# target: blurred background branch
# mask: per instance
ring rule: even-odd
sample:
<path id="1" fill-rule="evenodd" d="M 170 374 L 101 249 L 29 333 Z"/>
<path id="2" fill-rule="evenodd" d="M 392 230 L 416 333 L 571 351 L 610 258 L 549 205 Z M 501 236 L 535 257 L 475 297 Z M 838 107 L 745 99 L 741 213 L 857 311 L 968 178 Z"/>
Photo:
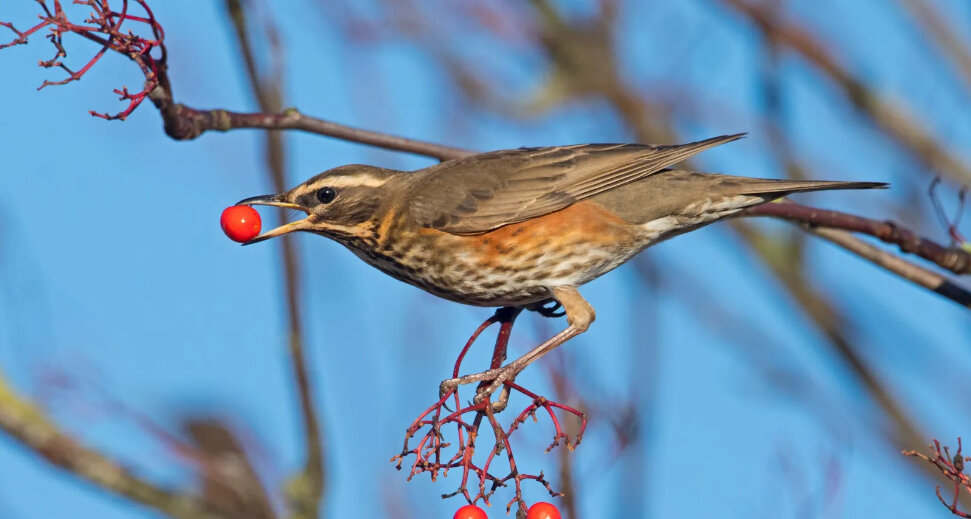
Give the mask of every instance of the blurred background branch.
<path id="1" fill-rule="evenodd" d="M 59 429 L 35 404 L 12 389 L 4 378 L 0 375 L 0 426 L 8 435 L 58 468 L 115 494 L 173 517 L 183 519 L 210 519 L 221 516 L 213 513 L 209 505 L 195 496 L 164 489 L 135 475 L 130 471 L 96 451 L 79 444 L 72 435 Z"/>
<path id="2" fill-rule="evenodd" d="M 938 47 L 944 57 L 952 62 L 957 74 L 960 76 L 966 90 L 971 91 L 971 53 L 966 42 L 962 42 L 957 32 L 950 22 L 942 16 L 935 4 L 922 0 L 896 0 L 910 15 L 913 22 L 921 28 L 925 36 L 933 41 Z"/>
<path id="3" fill-rule="evenodd" d="M 771 3 L 746 0 L 722 0 L 723 3 L 750 19 L 767 39 L 787 48 L 809 62 L 816 70 L 833 81 L 848 102 L 871 120 L 875 127 L 907 149 L 924 164 L 928 172 L 938 172 L 948 176 L 959 185 L 971 182 L 971 170 L 965 161 L 953 155 L 934 137 L 916 117 L 880 95 L 838 61 L 835 57 L 819 39 L 795 22 L 777 17 L 778 12 L 772 9 Z"/>
<path id="4" fill-rule="evenodd" d="M 292 518 L 309 519 L 321 516 L 321 504 L 325 490 L 324 455 L 321 430 L 322 419 L 315 403 L 314 382 L 310 379 L 303 339 L 300 288 L 302 284 L 300 259 L 293 239 L 288 237 L 280 241 L 285 307 L 289 332 L 287 344 L 292 363 L 293 375 L 302 420 L 306 458 L 302 472 L 290 480 L 287 490 Z M 284 53 L 277 29 L 264 5 L 263 13 L 258 17 L 266 44 L 268 56 L 261 72 L 250 33 L 248 10 L 252 8 L 252 2 L 241 0 L 225 0 L 226 13 L 232 24 L 250 88 L 262 113 L 278 113 L 283 111 L 284 69 Z M 264 158 L 271 187 L 276 194 L 288 190 L 286 153 L 283 133 L 268 131 L 265 135 Z M 286 221 L 287 211 L 281 208 L 277 211 L 280 222 Z"/>

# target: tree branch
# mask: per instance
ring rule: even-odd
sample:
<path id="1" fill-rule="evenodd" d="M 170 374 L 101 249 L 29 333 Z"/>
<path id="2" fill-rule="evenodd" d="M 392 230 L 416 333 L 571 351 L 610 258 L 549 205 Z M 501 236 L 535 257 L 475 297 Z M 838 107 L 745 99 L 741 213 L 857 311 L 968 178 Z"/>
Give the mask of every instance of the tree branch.
<path id="1" fill-rule="evenodd" d="M 179 519 L 218 519 L 219 515 L 211 512 L 205 502 L 194 496 L 163 489 L 136 476 L 107 457 L 80 444 L 68 434 L 61 431 L 42 411 L 16 392 L 0 373 L 0 428 L 19 443 L 38 454 L 52 464 L 106 490 Z"/>
<path id="2" fill-rule="evenodd" d="M 846 249 L 918 285 L 922 286 L 967 308 L 971 308 L 971 292 L 956 284 L 939 274 L 909 262 L 854 237 L 849 232 L 833 228 L 808 226 L 808 231 Z"/>
<path id="3" fill-rule="evenodd" d="M 296 130 L 444 160 L 470 154 L 467 150 L 360 129 L 305 115 L 294 109 L 269 109 L 261 102 L 262 113 L 242 113 L 219 109 L 197 109 L 175 102 L 168 72 L 164 32 L 145 0 L 130 0 L 144 9 L 145 17 L 129 14 L 129 0 L 120 0 L 122 8 L 113 12 L 109 0 L 77 2 L 90 6 L 91 14 L 81 23 L 73 23 L 58 1 L 50 9 L 45 0 L 38 0 L 41 10 L 40 22 L 21 32 L 10 22 L 0 22 L 0 26 L 8 29 L 16 35 L 10 42 L 0 45 L 0 49 L 16 45 L 27 44 L 30 37 L 46 28 L 56 51 L 53 58 L 39 63 L 42 68 L 61 68 L 68 73 L 68 78 L 60 81 L 45 81 L 41 88 L 80 80 L 109 50 L 122 55 L 137 64 L 144 78 L 143 90 L 133 93 L 124 88 L 113 91 L 130 104 L 122 112 L 112 115 L 91 111 L 92 115 L 108 119 L 126 119 L 146 98 L 151 100 L 161 113 L 166 134 L 177 140 L 191 140 L 208 131 L 227 131 L 236 129 Z M 67 54 L 62 42 L 63 36 L 72 34 L 93 42 L 101 47 L 83 67 L 74 71 L 61 61 Z M 137 32 L 146 32 L 150 35 L 140 36 Z"/>
<path id="4" fill-rule="evenodd" d="M 203 110 L 192 108 L 180 103 L 174 103 L 170 93 L 159 86 L 148 95 L 162 115 L 166 134 L 177 140 L 191 140 L 208 131 L 224 132 L 239 129 L 295 130 L 397 151 L 405 152 L 445 160 L 457 158 L 475 153 L 469 150 L 357 128 L 305 115 L 292 107 L 275 113 L 241 113 L 221 109 Z"/>
<path id="5" fill-rule="evenodd" d="M 912 231 L 892 221 L 881 221 L 836 211 L 820 209 L 785 201 L 750 208 L 744 211 L 743 216 L 770 216 L 815 227 L 826 227 L 866 234 L 899 247 L 902 252 L 916 255 L 956 274 L 962 275 L 971 274 L 971 253 L 959 247 L 946 247 L 930 240 L 919 236 Z"/>

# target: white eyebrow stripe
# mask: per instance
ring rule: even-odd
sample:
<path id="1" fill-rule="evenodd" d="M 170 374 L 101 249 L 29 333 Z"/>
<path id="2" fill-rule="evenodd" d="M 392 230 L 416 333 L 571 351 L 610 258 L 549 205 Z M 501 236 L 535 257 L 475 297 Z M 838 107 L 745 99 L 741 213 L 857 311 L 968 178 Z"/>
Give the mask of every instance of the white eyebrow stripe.
<path id="1" fill-rule="evenodd" d="M 343 188 L 350 187 L 380 187 L 390 179 L 387 177 L 383 178 L 374 176 L 366 173 L 359 173 L 351 175 L 339 175 L 329 176 L 319 180 L 314 185 L 315 189 L 323 187 Z"/>

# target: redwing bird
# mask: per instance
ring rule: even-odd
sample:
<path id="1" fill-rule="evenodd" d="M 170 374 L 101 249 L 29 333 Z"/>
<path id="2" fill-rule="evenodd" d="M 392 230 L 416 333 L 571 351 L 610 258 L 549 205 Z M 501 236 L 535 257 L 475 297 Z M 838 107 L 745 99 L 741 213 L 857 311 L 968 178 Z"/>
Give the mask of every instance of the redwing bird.
<path id="1" fill-rule="evenodd" d="M 238 204 L 275 206 L 300 210 L 309 216 L 276 228 L 250 241 L 247 245 L 295 231 L 308 231 L 336 240 L 366 262 L 396 278 L 444 298 L 469 305 L 531 307 L 553 299 L 563 307 L 569 326 L 520 358 L 499 369 L 444 382 L 442 386 L 489 380 L 493 381 L 479 398 L 490 394 L 540 356 L 587 329 L 596 316 L 576 288 L 610 271 L 651 245 L 756 206 L 797 192 L 835 189 L 882 188 L 886 183 L 870 182 L 771 180 L 666 169 L 704 150 L 741 138 L 742 134 L 717 137 L 684 145 L 590 144 L 495 151 L 443 162 L 417 171 L 405 172 L 365 165 L 347 165 L 325 171 L 285 193 L 244 199 Z"/>

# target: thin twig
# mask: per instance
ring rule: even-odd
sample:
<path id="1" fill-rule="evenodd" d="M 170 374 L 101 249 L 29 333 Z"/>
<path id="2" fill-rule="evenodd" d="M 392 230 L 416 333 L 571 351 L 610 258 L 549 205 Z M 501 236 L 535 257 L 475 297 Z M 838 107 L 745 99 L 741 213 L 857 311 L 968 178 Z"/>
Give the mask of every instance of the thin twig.
<path id="1" fill-rule="evenodd" d="M 797 223 L 811 225 L 817 228 L 824 227 L 862 233 L 875 237 L 885 242 L 898 246 L 902 252 L 916 255 L 956 274 L 971 274 L 971 253 L 959 247 L 947 247 L 920 236 L 905 227 L 890 221 L 881 221 L 837 211 L 825 210 L 789 202 L 777 202 L 747 209 L 743 214 L 747 216 L 771 216 Z"/>
<path id="2" fill-rule="evenodd" d="M 274 110 L 263 109 L 261 113 L 243 113 L 219 109 L 207 110 L 193 108 L 174 101 L 167 65 L 167 51 L 164 45 L 164 32 L 149 7 L 147 0 L 131 0 L 145 10 L 145 17 L 128 14 L 128 0 L 119 0 L 123 8 L 117 13 L 109 7 L 110 1 L 82 1 L 92 9 L 90 16 L 81 24 L 73 23 L 57 1 L 51 10 L 44 1 L 38 1 L 43 12 L 39 23 L 27 30 L 18 30 L 11 22 L 0 22 L 0 26 L 14 32 L 15 38 L 0 45 L 0 49 L 28 43 L 29 38 L 46 28 L 50 33 L 49 38 L 57 51 L 52 59 L 40 62 L 43 68 L 62 68 L 69 76 L 61 81 L 45 81 L 42 87 L 78 81 L 109 51 L 125 56 L 137 64 L 145 80 L 141 91 L 130 92 L 126 86 L 113 91 L 130 104 L 122 112 L 112 115 L 91 111 L 92 115 L 107 119 L 125 119 L 148 97 L 161 112 L 166 134 L 177 140 L 191 140 L 208 131 L 223 131 L 248 128 L 275 130 L 296 130 L 389 149 L 417 154 L 445 160 L 469 154 L 467 150 L 356 128 L 305 115 L 294 109 L 285 109 L 281 106 Z M 62 42 L 62 37 L 70 33 L 96 43 L 100 48 L 84 66 L 75 72 L 60 61 L 67 53 Z M 148 30 L 152 36 L 140 37 L 129 28 L 122 28 L 125 22 L 140 24 L 135 30 Z"/>
<path id="3" fill-rule="evenodd" d="M 948 446 L 942 446 L 938 440 L 934 440 L 930 448 L 930 455 L 913 450 L 903 450 L 902 454 L 906 456 L 912 456 L 920 458 L 926 461 L 954 483 L 954 488 L 952 497 L 949 501 L 944 498 L 939 484 L 936 488 L 936 495 L 940 502 L 954 515 L 964 518 L 971 518 L 971 513 L 960 510 L 958 506 L 960 497 L 971 495 L 971 478 L 964 473 L 965 463 L 971 459 L 962 455 L 962 442 L 960 437 L 957 437 L 957 449 L 953 457 Z"/>
<path id="4" fill-rule="evenodd" d="M 937 273 L 909 262 L 856 238 L 849 232 L 832 228 L 808 226 L 807 231 L 823 238 L 898 275 L 945 297 L 967 308 L 971 308 L 971 292 L 943 276 Z"/>
<path id="5" fill-rule="evenodd" d="M 417 417 L 406 431 L 404 444 L 400 453 L 390 459 L 400 471 L 409 456 L 414 456 L 407 477 L 409 481 L 418 474 L 427 473 L 434 482 L 438 476 L 447 476 L 450 469 L 461 469 L 461 482 L 455 491 L 441 496 L 447 498 L 461 495 L 472 505 L 481 499 L 487 506 L 497 489 L 512 481 L 515 489 L 515 495 L 507 504 L 507 514 L 514 503 L 518 505 L 517 519 L 525 519 L 527 507 L 522 495 L 522 481 L 532 480 L 542 484 L 552 497 L 562 495 L 552 489 L 542 472 L 535 475 L 521 472 L 517 465 L 510 437 L 530 418 L 537 422 L 537 413 L 546 413 L 554 428 L 553 440 L 546 452 L 563 443 L 567 450 L 572 451 L 580 444 L 587 424 L 586 415 L 577 409 L 548 399 L 507 379 L 497 400 L 492 402 L 491 397 L 463 407 L 459 393 L 461 386 L 448 388 L 443 384 L 441 398 Z M 457 377 L 467 353 L 485 329 L 496 323 L 500 323 L 490 365 L 492 369 L 498 369 L 506 359 L 508 342 L 514 321 L 523 308 L 506 307 L 500 309 L 475 330 L 459 354 L 454 364 L 453 377 Z M 503 428 L 495 415 L 506 409 L 511 391 L 526 397 L 531 401 L 510 423 L 508 429 Z M 477 441 L 481 440 L 480 429 L 486 420 L 495 440 L 481 465 L 475 463 Z M 579 427 L 572 435 L 564 431 L 562 422 L 556 415 L 557 411 L 579 419 Z M 456 427 L 456 453 L 444 462 L 443 450 L 453 445 L 445 437 L 443 430 Z M 496 472 L 497 461 L 503 457 L 508 461 L 509 473 L 505 475 Z M 457 410 L 443 416 L 448 401 L 452 401 Z M 469 488 L 470 475 L 480 480 L 476 490 Z M 477 385 L 477 392 L 487 387 L 489 382 L 485 381 Z M 424 430 L 414 446 L 412 440 Z"/>

